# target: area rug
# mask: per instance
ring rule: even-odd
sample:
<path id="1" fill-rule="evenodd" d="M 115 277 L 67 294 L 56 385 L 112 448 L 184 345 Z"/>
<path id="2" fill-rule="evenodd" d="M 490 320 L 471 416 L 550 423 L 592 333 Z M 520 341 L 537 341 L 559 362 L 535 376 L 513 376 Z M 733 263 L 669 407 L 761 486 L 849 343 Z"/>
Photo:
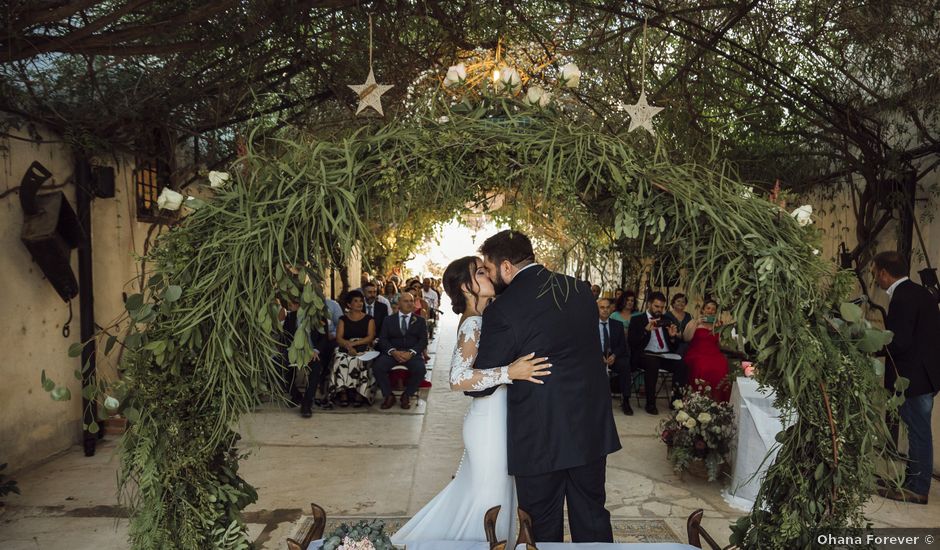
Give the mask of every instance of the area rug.
<path id="1" fill-rule="evenodd" d="M 626 543 L 647 543 L 682 542 L 663 519 L 611 519 L 615 542 Z M 328 534 L 344 523 L 351 525 L 364 520 L 370 521 L 378 519 L 385 522 L 385 533 L 394 533 L 408 521 L 409 517 L 370 517 L 337 516 L 328 517 L 324 533 Z M 570 541 L 566 519 L 565 526 L 565 540 Z"/>

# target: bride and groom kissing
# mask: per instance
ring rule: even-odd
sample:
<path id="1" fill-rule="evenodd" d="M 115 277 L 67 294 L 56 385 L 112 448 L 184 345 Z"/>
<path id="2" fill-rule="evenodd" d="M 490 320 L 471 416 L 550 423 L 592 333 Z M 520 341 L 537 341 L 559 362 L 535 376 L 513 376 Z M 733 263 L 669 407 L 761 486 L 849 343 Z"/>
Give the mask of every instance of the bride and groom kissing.
<path id="1" fill-rule="evenodd" d="M 456 313 L 462 315 L 450 371 L 451 388 L 473 398 L 462 429 L 465 450 L 454 479 L 391 538 L 395 545 L 434 540 L 485 540 L 482 518 L 487 509 L 500 504 L 502 511 L 496 525 L 498 540 L 508 540 L 515 534 L 514 513 L 517 505 L 532 517 L 532 529 L 536 542 L 562 542 L 565 502 L 573 542 L 612 542 L 610 515 L 605 506 L 606 455 L 621 449 L 614 422 L 607 374 L 599 353 L 598 309 L 587 284 L 537 265 L 530 239 L 520 232 L 506 230 L 489 237 L 480 248 L 483 259 L 471 255 L 452 262 L 445 271 L 442 282 Z"/>

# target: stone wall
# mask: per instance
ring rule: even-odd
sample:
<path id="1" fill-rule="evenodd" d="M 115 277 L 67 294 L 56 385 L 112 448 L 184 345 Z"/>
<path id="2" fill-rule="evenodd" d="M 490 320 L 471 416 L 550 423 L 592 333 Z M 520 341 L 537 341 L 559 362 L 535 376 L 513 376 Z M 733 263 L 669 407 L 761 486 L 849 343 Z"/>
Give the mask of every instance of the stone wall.
<path id="1" fill-rule="evenodd" d="M 15 471 L 36 463 L 67 448 L 81 440 L 81 387 L 72 372 L 80 367 L 80 360 L 67 355 L 68 346 L 80 340 L 79 297 L 72 303 L 73 316 L 70 338 L 63 337 L 62 328 L 69 316 L 69 309 L 33 261 L 20 239 L 24 219 L 17 191 L 0 198 L 0 302 L 4 314 L 0 318 L 0 349 L 4 352 L 0 372 L 0 463 L 7 462 L 10 470 Z M 95 318 L 98 325 L 107 326 L 123 312 L 122 291 L 134 293 L 138 265 L 134 254 L 140 254 L 150 225 L 136 222 L 134 189 L 132 185 L 133 159 L 116 156 L 100 159 L 100 164 L 115 166 L 115 198 L 95 198 L 92 204 L 92 235 Z M 0 136 L 0 194 L 18 186 L 29 165 L 36 159 L 54 174 L 52 183 L 62 183 L 73 174 L 73 160 L 70 151 L 54 134 L 40 129 L 42 143 L 31 141 L 35 137 L 22 132 L 11 131 L 12 136 Z M 73 397 L 70 402 L 54 402 L 40 386 L 40 374 L 43 369 L 55 382 L 68 384 Z M 75 187 L 70 184 L 61 189 L 75 210 Z M 103 376 L 113 376 L 114 368 L 102 359 L 98 366 Z M 71 253 L 73 273 L 78 274 L 77 250 Z"/>

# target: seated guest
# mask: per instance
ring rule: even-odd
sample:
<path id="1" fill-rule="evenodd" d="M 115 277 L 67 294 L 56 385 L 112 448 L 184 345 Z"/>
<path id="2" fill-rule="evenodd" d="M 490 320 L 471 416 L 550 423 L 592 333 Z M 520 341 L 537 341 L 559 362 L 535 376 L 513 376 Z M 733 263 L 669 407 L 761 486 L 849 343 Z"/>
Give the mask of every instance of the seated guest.
<path id="1" fill-rule="evenodd" d="M 681 339 L 676 326 L 663 318 L 666 301 L 665 296 L 660 292 L 653 292 L 650 296 L 647 313 L 633 316 L 628 329 L 628 343 L 631 349 L 632 370 L 643 370 L 646 396 L 646 410 L 649 414 L 658 415 L 658 410 L 655 403 L 656 395 L 656 387 L 659 371 L 664 370 L 671 372 L 673 376 L 673 401 L 682 397 L 682 390 L 687 383 L 687 368 L 681 359 L 673 359 L 663 355 L 673 353 Z"/>
<path id="2" fill-rule="evenodd" d="M 679 334 L 683 335 L 686 327 L 693 318 L 686 310 L 688 300 L 685 294 L 679 293 L 672 297 L 670 303 L 672 308 L 664 314 L 664 318 L 672 322 L 677 326 Z M 687 342 L 681 341 L 676 352 L 683 357 L 687 348 Z"/>
<path id="3" fill-rule="evenodd" d="M 601 287 L 600 286 L 595 284 L 596 285 L 591 285 L 591 291 L 594 297 L 595 301 L 600 298 L 602 291 Z"/>
<path id="4" fill-rule="evenodd" d="M 683 334 L 683 339 L 690 343 L 683 359 L 688 367 L 688 378 L 696 392 L 704 392 L 706 387 L 710 388 L 710 397 L 716 401 L 723 402 L 730 401 L 731 385 L 727 379 L 728 371 L 728 359 L 721 351 L 719 344 L 720 336 L 714 331 L 722 325 L 718 315 L 718 304 L 713 300 L 705 300 L 699 318 L 689 322 Z"/>
<path id="5" fill-rule="evenodd" d="M 414 313 L 426 319 L 429 317 L 429 308 L 427 303 L 424 298 L 422 285 L 420 281 L 415 280 L 408 286 L 415 299 L 415 308 Z"/>
<path id="6" fill-rule="evenodd" d="M 383 321 L 390 314 L 390 308 L 378 300 L 378 289 L 375 283 L 370 282 L 365 284 L 362 290 L 365 300 L 364 307 L 365 313 L 374 319 L 376 328 L 376 334 L 380 333 Z"/>
<path id="7" fill-rule="evenodd" d="M 364 298 L 361 292 L 351 291 L 346 296 L 349 312 L 341 317 L 337 326 L 336 337 L 337 348 L 328 384 L 328 391 L 330 400 L 336 399 L 339 406 L 346 407 L 352 400 L 357 408 L 371 400 L 372 379 L 368 363 L 358 359 L 361 353 L 370 349 L 376 333 L 374 319 L 364 312 Z"/>
<path id="8" fill-rule="evenodd" d="M 611 318 L 620 322 L 628 328 L 632 317 L 635 312 L 636 296 L 633 291 L 628 290 L 615 299 L 613 312 Z"/>
<path id="9" fill-rule="evenodd" d="M 381 355 L 373 361 L 372 370 L 378 386 L 384 397 L 381 408 L 389 409 L 394 403 L 389 374 L 392 368 L 397 365 L 404 365 L 409 371 L 408 383 L 401 397 L 401 408 L 406 409 L 410 408 L 410 399 L 416 395 L 418 388 L 427 372 L 423 355 L 428 343 L 428 331 L 426 321 L 414 313 L 415 297 L 411 292 L 403 292 L 398 302 L 399 312 L 386 318 L 376 346 Z"/>
<path id="10" fill-rule="evenodd" d="M 306 331 L 310 345 L 313 349 L 312 354 L 306 366 L 306 385 L 301 395 L 297 382 L 299 378 L 297 365 L 291 365 L 288 374 L 291 394 L 292 398 L 300 401 L 300 413 L 305 418 L 312 417 L 312 407 L 317 388 L 320 383 L 329 343 L 328 334 L 328 328 L 325 324 L 322 331 L 312 327 Z M 287 309 L 282 311 L 283 330 L 287 346 L 292 345 L 293 338 L 298 326 L 298 303 L 292 302 Z M 287 363 L 287 347 L 284 348 L 285 364 Z M 325 323 L 329 323 L 328 318 Z"/>
<path id="11" fill-rule="evenodd" d="M 625 332 L 623 324 L 616 320 L 610 319 L 612 307 L 610 299 L 601 297 L 597 302 L 599 314 L 599 327 L 601 342 L 602 357 L 607 368 L 617 375 L 622 398 L 621 403 L 621 409 L 625 415 L 632 415 L 633 411 L 629 403 L 630 390 L 632 385 L 632 379 L 630 371 L 630 357 L 626 343 Z"/>
<path id="12" fill-rule="evenodd" d="M 390 280 L 390 281 L 386 283 L 383 292 L 383 296 L 389 304 L 389 314 L 397 313 L 397 303 L 400 295 L 396 283 Z"/>
<path id="13" fill-rule="evenodd" d="M 620 287 L 618 287 L 614 289 L 613 298 L 613 302 L 615 303 L 619 300 L 620 296 L 624 293 L 624 289 Z"/>

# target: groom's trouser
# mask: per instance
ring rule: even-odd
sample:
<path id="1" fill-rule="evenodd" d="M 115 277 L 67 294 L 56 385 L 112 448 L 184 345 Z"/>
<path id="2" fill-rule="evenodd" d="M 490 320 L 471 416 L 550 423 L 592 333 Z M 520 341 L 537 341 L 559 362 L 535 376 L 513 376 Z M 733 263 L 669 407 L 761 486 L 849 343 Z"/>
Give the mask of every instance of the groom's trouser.
<path id="1" fill-rule="evenodd" d="M 573 542 L 613 542 L 610 514 L 605 508 L 606 496 L 605 488 L 606 456 L 582 466 L 533 476 L 515 476 L 519 507 L 530 515 L 533 521 L 533 534 L 536 542 L 563 542 L 563 517 L 565 500 L 567 499 L 570 533 Z"/>

